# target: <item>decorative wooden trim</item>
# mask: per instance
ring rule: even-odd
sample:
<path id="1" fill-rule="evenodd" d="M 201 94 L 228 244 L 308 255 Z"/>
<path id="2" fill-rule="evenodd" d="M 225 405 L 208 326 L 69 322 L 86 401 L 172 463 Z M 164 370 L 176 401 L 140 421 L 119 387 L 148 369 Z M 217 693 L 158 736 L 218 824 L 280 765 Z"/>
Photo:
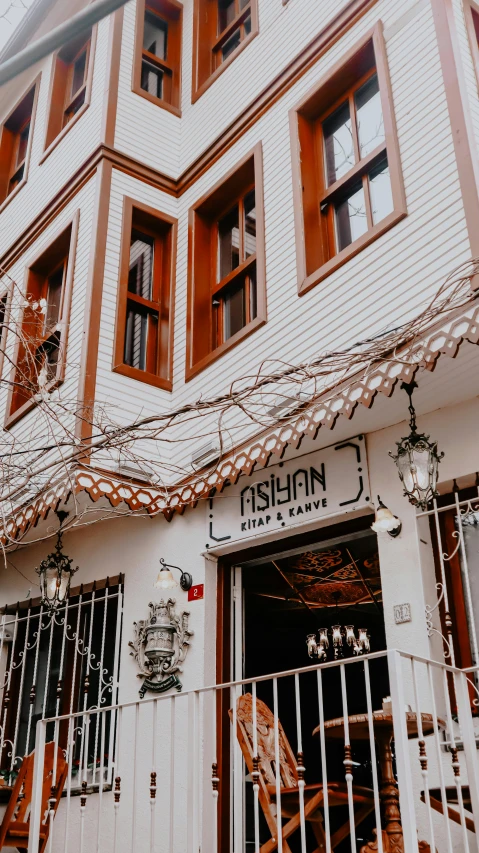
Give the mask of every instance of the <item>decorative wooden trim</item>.
<path id="1" fill-rule="evenodd" d="M 92 249 L 90 253 L 88 275 L 87 292 L 84 319 L 83 344 L 82 349 L 78 390 L 78 399 L 83 407 L 83 413 L 78 413 L 75 431 L 78 438 L 86 442 L 91 436 L 92 429 L 89 417 L 95 398 L 98 351 L 100 331 L 102 296 L 108 226 L 112 172 L 112 164 L 104 158 L 98 166 L 95 205 L 95 216 L 92 228 Z"/>
<path id="2" fill-rule="evenodd" d="M 179 117 L 181 116 L 181 80 L 183 5 L 177 0 L 137 0 L 136 11 L 134 49 L 134 56 L 132 72 L 132 92 Z M 168 21 L 168 32 L 167 47 L 168 55 L 171 46 L 173 57 L 167 61 L 171 69 L 171 96 L 169 100 L 158 98 L 141 88 L 142 44 L 145 11 L 147 7 Z"/>
<path id="3" fill-rule="evenodd" d="M 290 113 L 290 126 L 293 176 L 293 188 L 298 284 L 298 294 L 302 295 L 341 266 L 406 216 L 407 211 L 394 115 L 392 96 L 382 22 L 380 21 L 354 45 L 302 99 Z M 393 204 L 393 211 L 347 247 L 327 259 L 329 248 L 318 200 L 324 193 L 323 179 L 319 175 L 318 157 L 316 149 L 316 124 L 319 118 L 345 90 L 349 88 L 357 69 L 358 79 L 364 74 L 363 63 L 369 68 L 375 67 L 378 78 L 385 132 L 385 149 L 389 166 Z M 349 180 L 351 175 L 345 175 L 343 181 Z"/>
<path id="4" fill-rule="evenodd" d="M 225 353 L 238 344 L 264 324 L 267 318 L 266 299 L 264 205 L 262 155 L 262 143 L 258 144 L 236 164 L 203 196 L 191 208 L 189 214 L 187 322 L 187 353 L 185 378 L 187 382 Z M 201 225 L 202 230 L 211 228 L 211 224 L 205 225 L 203 221 L 203 212 L 221 192 L 225 186 L 235 181 L 235 177 L 252 162 L 254 174 L 255 202 L 257 215 L 256 260 L 257 316 L 229 339 L 195 360 L 196 342 L 198 333 L 197 306 L 195 289 L 197 284 L 195 266 L 199 262 L 195 254 L 199 251 L 197 235 Z M 227 194 L 225 199 L 226 207 L 232 206 L 236 198 Z M 218 218 L 217 202 L 213 202 L 214 210 L 210 213 L 214 220 Z M 202 334 L 209 334 L 209 329 L 202 329 Z M 201 220 L 198 214 L 202 211 Z M 205 239 L 211 240 L 209 236 Z"/>
<path id="5" fill-rule="evenodd" d="M 155 169 L 144 164 L 132 157 L 116 150 L 104 147 L 102 152 L 105 157 L 107 157 L 115 168 L 175 197 L 179 197 L 178 185 L 178 181 L 162 173 Z"/>
<path id="6" fill-rule="evenodd" d="M 101 140 L 106 146 L 114 147 L 118 99 L 119 82 L 121 58 L 121 50 L 123 29 L 124 13 L 124 6 L 115 11 L 110 20 L 109 42 L 108 81 L 104 102 Z"/>
<path id="7" fill-rule="evenodd" d="M 26 532 L 71 495 L 86 492 L 94 503 L 105 497 L 114 508 L 123 502 L 134 513 L 163 514 L 169 522 L 175 513 L 182 514 L 187 506 L 195 506 L 199 500 L 207 498 L 214 489 L 222 490 L 226 482 L 235 482 L 239 476 L 251 474 L 255 468 L 266 465 L 273 455 L 280 459 L 288 446 L 298 447 L 302 439 L 307 436 L 314 439 L 323 425 L 332 430 L 341 414 L 351 420 L 360 405 L 371 408 L 379 393 L 389 398 L 403 381 L 411 381 L 419 369 L 433 371 L 440 356 L 455 358 L 464 342 L 479 345 L 479 308 L 463 312 L 452 320 L 444 321 L 421 340 L 417 340 L 389 362 L 381 364 L 376 370 L 351 377 L 344 385 L 326 393 L 306 410 L 291 419 L 289 423 L 279 423 L 242 448 L 236 448 L 213 469 L 200 472 L 190 481 L 177 484 L 170 489 L 167 495 L 151 486 L 134 482 L 117 474 L 79 466 L 67 479 L 57 482 L 33 503 L 20 508 L 6 520 L 0 533 L 0 543 L 7 545 L 19 540 Z"/>
<path id="8" fill-rule="evenodd" d="M 48 107 L 45 131 L 44 151 L 39 161 L 39 165 L 42 164 L 89 107 L 91 100 L 91 96 L 97 37 L 97 25 L 95 24 L 92 28 L 90 39 L 90 45 L 88 57 L 88 67 L 84 103 L 70 121 L 48 142 L 51 132 L 51 125 L 53 114 L 60 108 L 56 100 L 56 95 L 58 84 L 58 72 L 57 65 L 59 61 L 59 50 L 54 54 L 52 60 L 52 67 L 48 100 Z"/>
<path id="9" fill-rule="evenodd" d="M 452 0 L 437 0 L 431 5 L 450 121 L 458 174 L 464 208 L 464 212 L 472 257 L 479 256 L 479 231 L 477 225 L 479 221 L 479 166 L 468 104 L 467 95 Z"/>
<path id="10" fill-rule="evenodd" d="M 168 391 L 172 390 L 174 316 L 176 267 L 177 219 L 126 195 L 123 202 L 123 215 L 119 280 L 112 370 L 128 377 Z M 158 231 L 162 230 L 163 254 L 161 261 L 163 269 L 161 275 L 156 268 L 152 274 L 158 276 L 161 292 L 159 296 L 160 311 L 158 327 L 159 335 L 166 322 L 168 333 L 166 344 L 159 336 L 158 342 L 159 358 L 162 374 L 154 374 L 126 365 L 123 360 L 128 289 L 128 277 L 130 258 L 130 243 L 133 224 L 134 210 L 142 211 L 158 223 Z M 161 279 L 168 270 L 166 283 Z"/>
<path id="11" fill-rule="evenodd" d="M 23 178 L 12 192 L 4 198 L 0 205 L 0 215 L 11 201 L 18 193 L 23 186 L 27 183 L 34 132 L 35 126 L 36 112 L 41 80 L 41 72 L 40 72 L 3 121 L 0 130 L 0 140 L 6 124 L 10 118 L 30 92 L 34 89 L 33 101 L 30 119 L 30 128 L 25 161 Z"/>
<path id="12" fill-rule="evenodd" d="M 49 240 L 47 245 L 43 245 L 30 261 L 25 269 L 25 283 L 24 290 L 28 293 L 28 281 L 31 271 L 54 243 L 58 241 L 66 232 L 70 231 L 68 254 L 66 269 L 66 276 L 63 288 L 59 322 L 62 328 L 62 335 L 59 352 L 57 372 L 55 378 L 48 386 L 48 390 L 52 391 L 63 383 L 65 375 L 65 367 L 68 345 L 68 337 L 71 305 L 80 214 L 78 209 L 71 219 L 60 227 L 54 237 Z M 11 411 L 15 378 L 21 341 L 17 340 L 12 363 L 4 424 L 4 428 L 8 429 L 36 407 L 37 403 L 34 398 L 29 399 L 15 411 Z M 23 311 L 19 321 L 21 327 L 23 323 Z"/>

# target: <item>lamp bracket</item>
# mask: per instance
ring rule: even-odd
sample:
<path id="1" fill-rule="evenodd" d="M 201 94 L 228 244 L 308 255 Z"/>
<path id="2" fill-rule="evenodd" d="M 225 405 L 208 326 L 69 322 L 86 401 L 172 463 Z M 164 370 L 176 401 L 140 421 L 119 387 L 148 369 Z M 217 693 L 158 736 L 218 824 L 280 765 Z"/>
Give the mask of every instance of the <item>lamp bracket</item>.
<path id="1" fill-rule="evenodd" d="M 165 562 L 164 558 L 160 558 L 159 562 L 162 568 L 169 569 L 174 568 L 181 572 L 180 585 L 181 589 L 186 592 L 190 589 L 193 583 L 193 579 L 191 574 L 182 570 L 181 568 L 175 565 L 169 564 Z"/>

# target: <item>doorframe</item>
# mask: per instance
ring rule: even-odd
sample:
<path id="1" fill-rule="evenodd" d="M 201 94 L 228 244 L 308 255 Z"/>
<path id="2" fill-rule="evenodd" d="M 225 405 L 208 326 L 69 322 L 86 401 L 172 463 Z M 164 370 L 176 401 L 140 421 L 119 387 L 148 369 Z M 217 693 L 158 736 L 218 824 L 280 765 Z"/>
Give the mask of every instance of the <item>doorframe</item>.
<path id="1" fill-rule="evenodd" d="M 232 612 L 232 568 L 254 560 L 263 558 L 300 547 L 307 549 L 309 545 L 318 545 L 331 539 L 350 535 L 370 529 L 372 518 L 370 513 L 366 515 L 352 515 L 344 521 L 304 532 L 296 532 L 292 536 L 265 543 L 258 543 L 248 548 L 219 557 L 217 567 L 216 649 L 216 684 L 229 683 L 233 677 L 232 660 L 232 633 L 233 629 Z M 223 853 L 230 850 L 231 830 L 230 824 L 231 784 L 231 750 L 230 743 L 231 725 L 229 717 L 230 690 L 223 690 L 217 697 L 216 717 L 217 723 L 217 754 L 219 786 L 218 852 Z"/>

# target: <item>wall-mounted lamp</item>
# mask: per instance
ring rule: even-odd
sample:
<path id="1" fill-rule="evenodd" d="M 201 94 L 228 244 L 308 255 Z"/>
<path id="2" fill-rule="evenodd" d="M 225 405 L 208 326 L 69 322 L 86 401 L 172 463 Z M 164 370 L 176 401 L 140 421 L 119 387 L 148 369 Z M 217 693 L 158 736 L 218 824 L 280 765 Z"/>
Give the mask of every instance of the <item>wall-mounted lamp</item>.
<path id="1" fill-rule="evenodd" d="M 393 538 L 397 537 L 400 533 L 402 528 L 402 524 L 399 518 L 392 513 L 389 509 L 382 501 L 378 494 L 378 503 L 376 508 L 375 519 L 370 528 L 377 533 L 383 533 L 387 532 Z"/>
<path id="2" fill-rule="evenodd" d="M 173 576 L 170 569 L 177 569 L 181 574 L 180 580 L 179 584 L 182 590 L 187 591 L 190 589 L 193 583 L 192 575 L 190 573 L 183 571 L 180 567 L 173 565 L 167 564 L 162 557 L 160 560 L 161 568 L 154 586 L 155 588 L 163 590 L 170 590 L 177 587 L 178 583 Z"/>
<path id="3" fill-rule="evenodd" d="M 437 442 L 430 440 L 430 436 L 417 432 L 415 411 L 412 401 L 412 394 L 417 385 L 414 381 L 410 383 L 402 383 L 401 388 L 406 391 L 409 398 L 410 428 L 410 435 L 397 442 L 397 454 L 389 454 L 397 465 L 399 476 L 404 486 L 404 494 L 413 505 L 423 510 L 427 509 L 427 505 L 437 495 L 438 465 L 444 456 L 443 452 L 439 454 L 437 448 Z"/>

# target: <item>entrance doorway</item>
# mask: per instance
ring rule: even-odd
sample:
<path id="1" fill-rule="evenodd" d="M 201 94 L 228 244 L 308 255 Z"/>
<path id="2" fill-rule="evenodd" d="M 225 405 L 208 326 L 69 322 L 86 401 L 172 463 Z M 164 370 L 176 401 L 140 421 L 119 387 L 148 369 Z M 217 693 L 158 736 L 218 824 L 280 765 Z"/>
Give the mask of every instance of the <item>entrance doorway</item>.
<path id="1" fill-rule="evenodd" d="M 371 652 L 385 650 L 386 644 L 381 583 L 376 535 L 367 527 L 305 544 L 299 540 L 295 547 L 249 559 L 230 567 L 231 637 L 230 656 L 232 680 L 250 679 L 307 667 L 317 662 L 308 656 L 307 636 L 326 629 L 329 639 L 328 660 L 353 657 L 353 648 L 346 643 L 346 626 L 352 627 L 357 639 L 361 628 L 367 632 Z M 300 685 L 301 738 L 307 784 L 321 783 L 323 771 L 319 740 L 314 732 L 319 722 L 317 671 L 301 674 Z M 230 847 L 221 845 L 221 850 L 255 851 L 255 839 L 252 777 L 243 763 L 240 781 L 237 769 L 230 800 L 235 813 L 229 820 Z M 295 691 L 295 675 L 279 678 L 276 689 L 272 679 L 257 681 L 256 697 L 271 711 L 276 703 L 278 718 L 295 756 L 298 748 L 298 697 Z M 343 700 L 339 667 L 324 668 L 322 675 L 324 720 L 343 716 Z M 345 666 L 348 715 L 363 713 L 367 710 L 363 665 Z M 389 690 L 386 660 L 370 660 L 372 709 L 379 709 Z M 354 745 L 354 782 L 361 786 L 371 786 L 371 763 L 368 749 L 359 743 Z M 344 782 L 344 754 L 340 743 L 332 741 L 327 745 L 327 779 Z M 375 821 L 372 814 L 357 830 L 357 840 L 361 845 L 371 839 Z M 331 810 L 331 832 L 336 831 L 348 817 L 347 806 Z M 272 835 L 260 808 L 260 844 L 266 843 Z M 332 627 L 341 626 L 342 647 L 334 651 Z M 301 851 L 301 840 L 298 833 L 287 841 L 292 853 Z M 308 852 L 318 847 L 313 827 L 308 826 Z M 335 853 L 351 850 L 348 836 L 335 847 Z M 242 818 L 237 817 L 240 798 Z M 237 743 L 229 752 L 234 757 Z M 231 711 L 229 707 L 229 727 L 231 732 Z M 252 690 L 247 685 L 242 693 Z"/>

